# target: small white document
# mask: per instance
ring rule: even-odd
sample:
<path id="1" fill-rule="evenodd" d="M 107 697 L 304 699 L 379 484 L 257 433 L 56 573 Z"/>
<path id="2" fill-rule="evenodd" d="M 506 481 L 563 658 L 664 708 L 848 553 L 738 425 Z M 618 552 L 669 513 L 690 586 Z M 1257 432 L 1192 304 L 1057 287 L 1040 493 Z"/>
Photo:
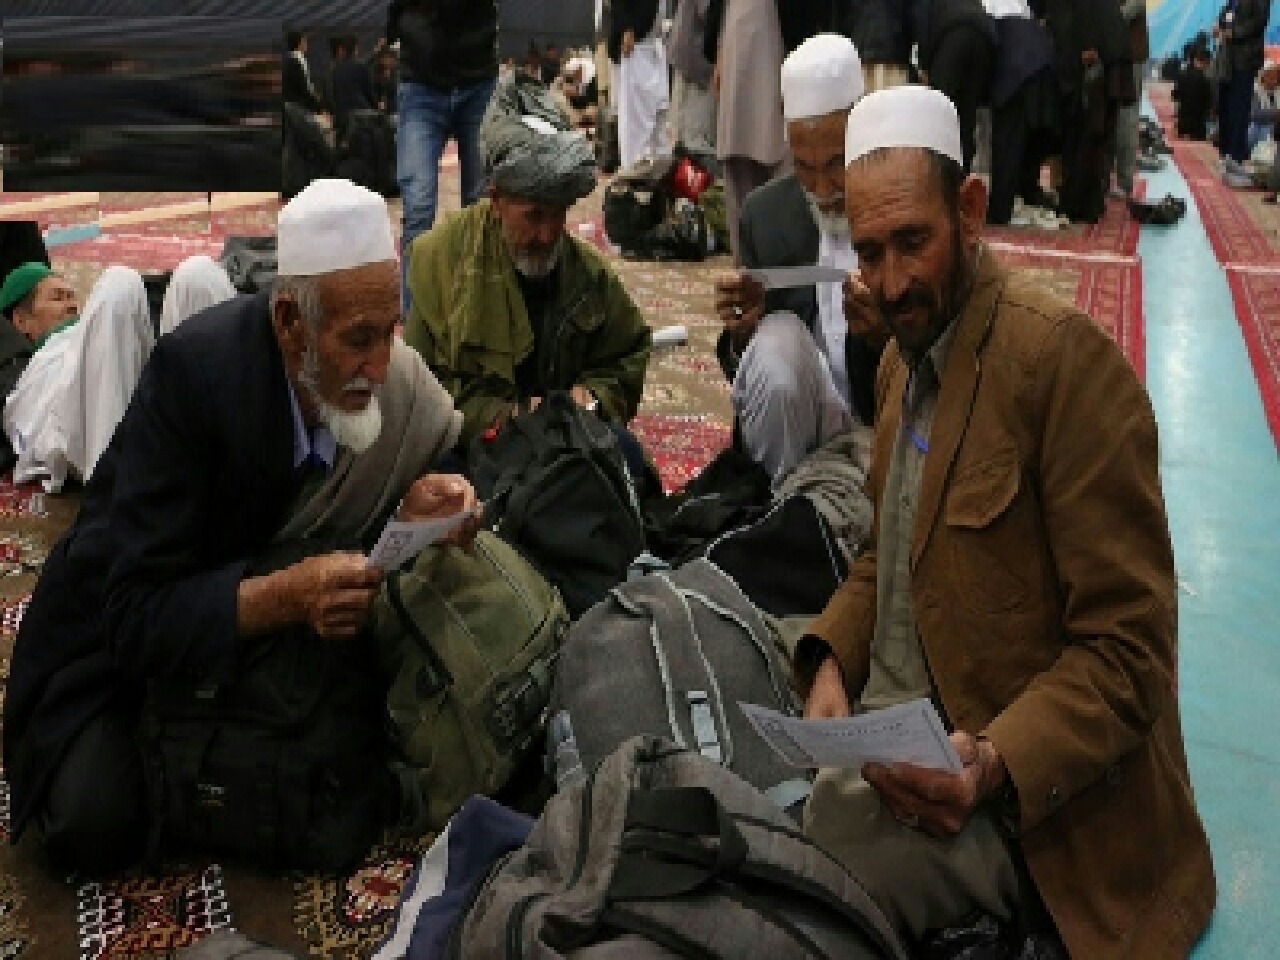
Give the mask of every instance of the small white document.
<path id="1" fill-rule="evenodd" d="M 761 283 L 766 290 L 807 286 L 824 282 L 842 282 L 848 277 L 848 271 L 836 267 L 818 266 L 797 266 L 795 267 L 757 268 L 744 270 L 744 274 Z"/>
<path id="2" fill-rule="evenodd" d="M 389 520 L 368 558 L 371 565 L 388 571 L 397 569 L 409 560 L 415 557 L 427 546 L 447 536 L 459 527 L 469 518 L 475 515 L 475 511 L 464 511 L 448 517 L 422 521 L 407 522 L 394 519 Z"/>
<path id="3" fill-rule="evenodd" d="M 808 720 L 787 716 L 757 705 L 743 703 L 739 705 L 760 736 L 790 765 L 805 768 L 831 767 L 857 770 L 867 763 L 907 763 L 932 769 L 960 772 L 962 765 L 932 703 L 924 698 L 847 718 L 828 720 Z"/>

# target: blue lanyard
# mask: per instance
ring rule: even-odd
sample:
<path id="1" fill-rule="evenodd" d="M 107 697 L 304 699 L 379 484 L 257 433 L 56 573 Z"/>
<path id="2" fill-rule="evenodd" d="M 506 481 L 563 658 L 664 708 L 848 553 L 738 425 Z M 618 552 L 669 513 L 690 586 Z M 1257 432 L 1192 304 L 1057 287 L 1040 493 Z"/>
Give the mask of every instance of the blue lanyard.
<path id="1" fill-rule="evenodd" d="M 929 449 L 928 438 L 917 432 L 911 424 L 908 412 L 908 398 L 910 397 L 914 379 L 914 372 L 909 377 L 904 390 L 902 415 L 901 419 L 903 429 L 915 448 L 922 454 L 927 454 Z"/>

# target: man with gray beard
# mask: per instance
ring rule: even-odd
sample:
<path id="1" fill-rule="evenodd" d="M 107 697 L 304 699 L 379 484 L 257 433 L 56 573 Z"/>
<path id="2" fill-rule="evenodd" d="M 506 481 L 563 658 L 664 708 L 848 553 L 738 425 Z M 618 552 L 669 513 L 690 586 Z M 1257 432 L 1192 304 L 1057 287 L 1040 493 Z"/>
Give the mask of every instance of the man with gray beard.
<path id="1" fill-rule="evenodd" d="M 843 185 L 845 123 L 850 109 L 863 94 L 863 74 L 857 50 L 846 37 L 821 33 L 803 42 L 782 62 L 781 83 L 787 132 L 796 172 L 755 189 L 744 203 L 740 224 L 740 257 L 744 269 L 813 266 L 833 267 L 849 272 L 848 280 L 769 290 L 744 272 L 722 280 L 716 287 L 716 310 L 725 328 L 716 346 L 721 365 L 731 382 L 738 441 L 778 487 L 799 462 L 858 421 L 870 426 L 874 410 L 873 381 L 885 337 L 882 328 L 858 325 L 869 312 L 848 310 L 845 303 L 867 295 L 856 275 L 856 259 L 850 246 Z"/>
<path id="2" fill-rule="evenodd" d="M 594 190 L 597 181 L 593 151 L 537 81 L 516 77 L 499 85 L 481 127 L 481 138 L 492 177 L 489 198 L 450 216 L 413 242 L 407 273 L 412 305 L 405 324 L 405 341 L 420 352 L 463 413 L 462 447 L 483 432 L 536 405 L 551 390 L 571 391 L 578 404 L 621 427 L 637 412 L 650 350 L 650 330 L 613 269 L 594 248 L 565 231 L 568 207 Z"/>
<path id="3" fill-rule="evenodd" d="M 94 871 L 118 867 L 141 856 L 150 824 L 137 737 L 140 705 L 149 686 L 232 681 L 267 643 L 298 642 L 315 658 L 351 658 L 353 673 L 375 684 L 365 653 L 351 641 L 362 629 L 382 576 L 364 556 L 393 512 L 408 520 L 452 515 L 475 507 L 473 491 L 463 478 L 427 473 L 456 440 L 462 419 L 421 358 L 394 335 L 399 316 L 398 270 L 385 201 L 346 180 L 317 180 L 280 211 L 278 233 L 279 283 L 274 292 L 235 297 L 195 314 L 158 342 L 144 369 L 127 411 L 92 475 L 76 523 L 50 554 L 18 634 L 4 708 L 4 770 L 11 783 L 13 838 L 32 825 L 58 868 Z"/>

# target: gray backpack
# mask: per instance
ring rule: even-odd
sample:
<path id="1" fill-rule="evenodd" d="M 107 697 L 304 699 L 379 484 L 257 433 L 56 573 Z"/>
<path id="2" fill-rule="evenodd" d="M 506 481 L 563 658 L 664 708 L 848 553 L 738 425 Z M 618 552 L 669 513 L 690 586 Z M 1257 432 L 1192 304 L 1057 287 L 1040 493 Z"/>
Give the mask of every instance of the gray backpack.
<path id="1" fill-rule="evenodd" d="M 479 889 L 469 910 L 452 933 L 449 955 L 460 960 L 548 960 L 571 956 L 578 960 L 652 960 L 675 957 L 727 960 L 822 958 L 860 960 L 908 957 L 900 939 L 865 890 L 831 857 L 806 838 L 774 804 L 740 778 L 700 755 L 655 738 L 637 737 L 627 741 L 594 772 L 554 796 L 523 847 L 504 857 Z"/>
<path id="2" fill-rule="evenodd" d="M 700 557 L 673 571 L 653 573 L 617 587 L 572 626 L 563 648 L 552 688 L 549 753 L 558 784 L 573 776 L 575 759 L 588 772 L 630 736 L 645 735 L 666 737 L 732 770 L 786 809 L 808 797 L 810 781 L 804 772 L 789 766 L 759 737 L 739 707 L 739 701 L 762 705 L 791 716 L 801 708 L 788 683 L 788 672 L 773 635 L 736 583 L 713 563 Z"/>

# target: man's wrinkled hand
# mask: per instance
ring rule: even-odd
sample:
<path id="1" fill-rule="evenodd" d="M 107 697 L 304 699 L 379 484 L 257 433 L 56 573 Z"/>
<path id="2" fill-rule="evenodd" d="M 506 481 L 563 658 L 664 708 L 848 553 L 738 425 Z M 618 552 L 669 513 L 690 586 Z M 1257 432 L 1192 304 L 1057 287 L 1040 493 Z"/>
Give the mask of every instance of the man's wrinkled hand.
<path id="1" fill-rule="evenodd" d="M 715 309 L 719 318 L 729 332 L 736 348 L 742 351 L 750 341 L 764 313 L 764 298 L 765 290 L 763 284 L 742 273 L 721 278 L 715 285 Z"/>
<path id="2" fill-rule="evenodd" d="M 320 637 L 328 639 L 354 636 L 363 628 L 382 579 L 382 572 L 369 564 L 363 554 L 342 552 L 309 557 L 289 568 L 292 599 L 298 608 L 301 621 L 310 625 Z"/>
<path id="3" fill-rule="evenodd" d="M 841 668 L 835 656 L 827 656 L 817 670 L 805 704 L 804 715 L 805 719 L 838 719 L 850 716 L 850 706 Z"/>
<path id="4" fill-rule="evenodd" d="M 940 838 L 953 836 L 963 830 L 980 804 L 1003 785 L 1007 778 L 1007 772 L 991 741 L 977 739 L 964 731 L 957 731 L 949 737 L 964 767 L 957 773 L 928 769 L 909 764 L 867 764 L 861 771 L 864 778 L 879 794 L 882 800 L 900 822 Z"/>
<path id="5" fill-rule="evenodd" d="M 843 284 L 843 305 L 845 318 L 851 333 L 862 338 L 877 348 L 882 348 L 889 338 L 890 334 L 870 289 L 863 281 L 859 271 L 853 271 Z"/>
<path id="6" fill-rule="evenodd" d="M 474 489 L 464 476 L 432 473 L 419 478 L 410 488 L 401 504 L 397 519 L 410 522 L 444 519 L 465 512 L 469 514 L 469 518 L 440 542 L 463 546 L 467 545 L 472 541 L 482 522 L 482 516 Z"/>

